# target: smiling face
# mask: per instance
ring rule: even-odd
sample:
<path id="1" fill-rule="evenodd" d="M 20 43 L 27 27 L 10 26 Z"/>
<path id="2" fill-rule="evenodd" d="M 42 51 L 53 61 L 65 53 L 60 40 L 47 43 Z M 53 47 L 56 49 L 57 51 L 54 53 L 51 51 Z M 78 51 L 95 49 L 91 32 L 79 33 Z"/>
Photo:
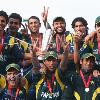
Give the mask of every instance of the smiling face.
<path id="1" fill-rule="evenodd" d="M 28 27 L 31 33 L 38 33 L 41 25 L 39 21 L 36 19 L 30 18 L 28 22 Z"/>
<path id="2" fill-rule="evenodd" d="M 7 24 L 6 19 L 5 17 L 1 16 L 0 17 L 0 31 L 3 32 L 5 27 L 6 27 Z"/>
<path id="3" fill-rule="evenodd" d="M 91 70 L 93 67 L 95 62 L 93 57 L 88 57 L 90 58 L 85 58 L 81 60 L 80 61 L 80 62 L 82 69 L 89 70 Z"/>
<path id="4" fill-rule="evenodd" d="M 19 82 L 19 78 L 18 73 L 19 73 L 16 69 L 12 68 L 10 68 L 7 72 L 6 81 L 7 79 L 8 84 L 12 87 L 16 87 L 17 86 Z"/>
<path id="5" fill-rule="evenodd" d="M 53 27 L 56 32 L 59 33 L 65 32 L 66 25 L 65 22 L 61 21 L 57 21 L 53 23 Z"/>
<path id="6" fill-rule="evenodd" d="M 100 75 L 100 71 L 98 70 L 94 70 L 93 73 L 94 78 L 95 77 L 99 77 Z"/>
<path id="7" fill-rule="evenodd" d="M 18 31 L 21 26 L 20 20 L 19 19 L 11 18 L 10 18 L 8 22 L 8 24 L 10 32 L 15 33 Z"/>
<path id="8" fill-rule="evenodd" d="M 97 37 L 100 38 L 100 23 L 99 23 L 95 25 L 95 29 L 97 33 Z"/>
<path id="9" fill-rule="evenodd" d="M 55 71 L 57 63 L 57 59 L 53 57 L 48 57 L 44 62 L 45 65 L 48 71 L 53 72 Z"/>

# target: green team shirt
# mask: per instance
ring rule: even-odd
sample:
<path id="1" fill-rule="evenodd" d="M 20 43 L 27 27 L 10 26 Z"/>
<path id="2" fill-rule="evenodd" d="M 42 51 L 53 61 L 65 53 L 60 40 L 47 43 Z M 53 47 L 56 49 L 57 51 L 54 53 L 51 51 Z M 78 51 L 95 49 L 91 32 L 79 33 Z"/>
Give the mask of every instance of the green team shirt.
<path id="1" fill-rule="evenodd" d="M 97 38 L 95 35 L 93 42 L 93 46 L 92 51 L 93 49 L 93 54 L 95 55 L 96 59 L 96 63 L 100 65 L 100 55 L 98 51 L 100 51 L 98 49 L 98 45 Z"/>
<path id="2" fill-rule="evenodd" d="M 100 78 L 97 78 L 92 76 L 88 89 L 90 89 L 86 91 L 86 89 L 84 85 L 83 81 L 79 73 L 76 73 L 70 72 L 69 76 L 67 75 L 66 75 L 69 79 L 70 77 L 70 81 L 72 85 L 73 90 L 73 94 L 75 98 L 75 100 L 100 100 Z M 87 78 L 88 80 L 88 76 L 91 75 L 87 72 L 84 72 L 84 70 L 82 71 L 86 80 Z"/>
<path id="3" fill-rule="evenodd" d="M 34 81 L 30 88 L 28 94 L 29 92 L 29 99 L 32 100 L 33 100 L 33 99 L 36 94 L 36 99 L 39 100 L 61 100 L 61 97 L 63 92 L 65 88 L 65 85 L 63 84 L 64 80 L 64 76 L 63 78 L 62 75 L 60 68 L 57 68 L 55 72 L 54 79 L 54 81 L 52 85 L 52 93 L 50 93 L 48 88 L 47 85 L 47 81 L 45 81 L 46 77 L 45 79 L 45 75 L 44 75 L 40 77 L 37 75 L 39 78 L 39 80 L 37 80 L 36 76 L 34 80 Z"/>
<path id="4" fill-rule="evenodd" d="M 12 98 L 15 98 L 17 100 L 27 100 L 27 96 L 25 88 L 20 88 L 19 92 L 18 93 L 16 97 L 16 95 L 17 89 L 15 88 L 12 89 L 10 94 L 9 90 L 8 92 L 8 87 L 7 86 L 1 91 L 0 96 L 0 100 L 12 100 Z"/>

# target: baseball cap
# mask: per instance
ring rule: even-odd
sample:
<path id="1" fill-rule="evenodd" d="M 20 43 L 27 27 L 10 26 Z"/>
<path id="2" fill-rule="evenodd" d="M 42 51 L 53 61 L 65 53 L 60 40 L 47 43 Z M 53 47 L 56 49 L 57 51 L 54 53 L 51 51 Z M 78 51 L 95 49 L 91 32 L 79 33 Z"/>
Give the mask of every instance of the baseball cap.
<path id="1" fill-rule="evenodd" d="M 54 57 L 52 58 L 58 59 L 57 53 L 54 51 L 48 51 L 44 56 L 44 60 L 45 60 L 49 57 Z"/>
<path id="2" fill-rule="evenodd" d="M 98 16 L 95 21 L 95 25 L 96 24 L 100 23 L 100 16 Z"/>
<path id="3" fill-rule="evenodd" d="M 86 53 L 82 55 L 81 59 L 85 59 L 91 57 L 93 57 L 95 62 L 96 58 L 92 53 Z"/>
<path id="4" fill-rule="evenodd" d="M 20 66 L 18 64 L 12 63 L 13 64 L 8 64 L 10 65 L 6 66 L 6 71 L 7 71 L 11 68 L 13 68 L 17 70 L 18 71 L 20 71 Z"/>

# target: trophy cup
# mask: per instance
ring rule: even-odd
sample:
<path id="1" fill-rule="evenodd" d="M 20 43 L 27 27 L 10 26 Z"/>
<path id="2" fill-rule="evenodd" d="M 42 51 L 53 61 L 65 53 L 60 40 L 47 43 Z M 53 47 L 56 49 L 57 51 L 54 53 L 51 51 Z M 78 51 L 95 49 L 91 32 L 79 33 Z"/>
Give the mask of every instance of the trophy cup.
<path id="1" fill-rule="evenodd" d="M 41 60 L 39 61 L 43 60 L 43 57 L 46 52 L 47 52 L 48 48 L 48 44 L 50 43 L 52 33 L 51 35 L 51 29 L 50 29 L 46 30 L 46 31 L 43 35 L 42 43 L 41 52 L 44 53 L 38 56 L 38 60 Z"/>

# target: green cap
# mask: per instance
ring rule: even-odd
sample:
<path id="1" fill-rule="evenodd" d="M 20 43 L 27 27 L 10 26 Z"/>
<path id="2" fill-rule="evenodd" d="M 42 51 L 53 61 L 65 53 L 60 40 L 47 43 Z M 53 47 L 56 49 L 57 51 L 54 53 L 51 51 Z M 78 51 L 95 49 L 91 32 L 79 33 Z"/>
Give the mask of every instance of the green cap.
<path id="1" fill-rule="evenodd" d="M 6 71 L 7 71 L 11 68 L 13 68 L 17 70 L 18 71 L 20 71 L 20 66 L 18 64 L 12 63 L 13 64 L 8 64 L 10 65 L 6 66 Z"/>
<path id="2" fill-rule="evenodd" d="M 54 57 L 52 58 L 58 59 L 57 53 L 53 51 L 51 51 L 47 52 L 44 56 L 44 60 L 45 60 L 49 57 Z"/>
<path id="3" fill-rule="evenodd" d="M 81 59 L 85 59 L 91 57 L 93 57 L 95 62 L 96 58 L 95 57 L 92 53 L 86 53 L 82 55 Z"/>
<path id="4" fill-rule="evenodd" d="M 95 25 L 96 24 L 100 23 L 100 16 L 98 16 L 95 21 Z"/>

